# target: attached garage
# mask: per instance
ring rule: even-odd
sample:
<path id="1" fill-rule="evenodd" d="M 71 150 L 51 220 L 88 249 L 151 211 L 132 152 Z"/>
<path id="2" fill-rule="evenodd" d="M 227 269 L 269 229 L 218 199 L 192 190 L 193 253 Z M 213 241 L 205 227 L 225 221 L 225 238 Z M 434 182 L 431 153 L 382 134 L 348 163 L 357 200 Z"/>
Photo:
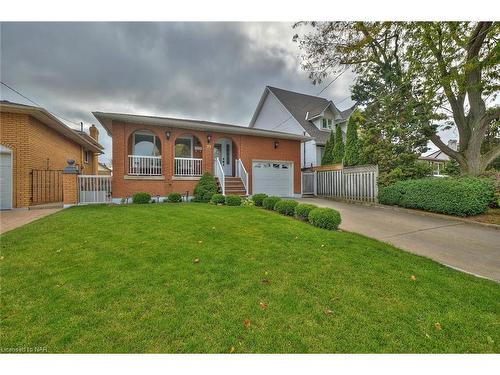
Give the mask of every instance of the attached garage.
<path id="1" fill-rule="evenodd" d="M 12 209 L 12 186 L 13 182 L 12 165 L 12 152 L 10 149 L 0 145 L 0 209 Z"/>
<path id="2" fill-rule="evenodd" d="M 291 197 L 293 196 L 293 170 L 294 164 L 290 161 L 252 161 L 252 180 L 253 194 L 264 193 L 270 196 Z"/>

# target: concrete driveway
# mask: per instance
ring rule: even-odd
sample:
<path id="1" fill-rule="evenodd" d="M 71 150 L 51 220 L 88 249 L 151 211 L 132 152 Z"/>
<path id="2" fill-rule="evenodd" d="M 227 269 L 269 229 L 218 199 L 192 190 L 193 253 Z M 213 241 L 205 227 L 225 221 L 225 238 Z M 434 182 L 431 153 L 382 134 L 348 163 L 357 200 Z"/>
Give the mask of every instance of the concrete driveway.
<path id="1" fill-rule="evenodd" d="M 446 265 L 470 273 L 500 282 L 500 230 L 446 218 L 430 216 L 384 207 L 352 204 L 317 198 L 304 198 L 296 200 L 306 203 L 311 203 L 323 207 L 330 207 L 340 211 L 342 218 L 341 229 L 359 233 L 383 241 L 410 252 L 427 257 Z"/>
<path id="2" fill-rule="evenodd" d="M 46 208 L 48 209 L 24 210 L 16 210 L 0 211 L 0 234 L 4 233 L 33 221 L 51 214 L 57 212 L 63 208 Z"/>

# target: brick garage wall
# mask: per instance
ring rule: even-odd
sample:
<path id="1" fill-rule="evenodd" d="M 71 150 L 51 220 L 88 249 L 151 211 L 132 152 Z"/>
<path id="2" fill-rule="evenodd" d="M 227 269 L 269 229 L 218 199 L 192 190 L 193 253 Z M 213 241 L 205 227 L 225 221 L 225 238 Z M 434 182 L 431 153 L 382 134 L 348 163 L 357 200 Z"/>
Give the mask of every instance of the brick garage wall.
<path id="1" fill-rule="evenodd" d="M 183 193 L 188 191 L 191 195 L 197 183 L 197 179 L 183 179 L 173 176 L 174 169 L 175 141 L 181 135 L 195 135 L 202 145 L 203 170 L 213 173 L 213 145 L 221 138 L 231 139 L 233 143 L 233 159 L 241 158 L 249 174 L 249 183 L 252 184 L 252 160 L 271 160 L 290 161 L 294 163 L 294 192 L 299 195 L 301 191 L 300 151 L 300 141 L 279 139 L 279 146 L 275 150 L 274 145 L 275 138 L 271 138 L 200 131 L 117 122 L 112 123 L 113 161 L 113 198 L 120 198 L 131 196 L 135 193 L 144 191 L 154 195 L 165 196 L 172 192 L 178 192 Z M 134 132 L 141 130 L 150 131 L 161 140 L 162 167 L 163 180 L 139 179 L 128 179 L 127 175 L 128 165 L 128 155 L 132 153 L 131 144 L 131 136 Z M 165 132 L 170 130 L 170 139 L 167 140 Z M 212 137 L 210 144 L 206 141 L 209 133 Z"/>
<path id="2" fill-rule="evenodd" d="M 29 156 L 30 152 L 28 133 L 29 125 L 29 115 L 0 112 L 0 143 L 13 150 L 13 190 L 14 194 L 12 203 L 14 208 L 25 207 L 29 205 L 30 193 L 30 182 L 29 178 L 30 164 L 30 160 Z"/>
<path id="3" fill-rule="evenodd" d="M 30 206 L 30 173 L 32 169 L 42 169 L 61 170 L 67 165 L 67 159 L 74 159 L 78 165 L 82 165 L 82 147 L 36 119 L 26 114 L 21 114 L 1 112 L 0 122 L 1 126 L 0 139 L 1 144 L 13 150 L 13 207 L 18 208 Z M 93 160 L 88 165 L 84 164 L 83 174 L 93 174 L 97 164 L 97 154 L 94 154 Z"/>

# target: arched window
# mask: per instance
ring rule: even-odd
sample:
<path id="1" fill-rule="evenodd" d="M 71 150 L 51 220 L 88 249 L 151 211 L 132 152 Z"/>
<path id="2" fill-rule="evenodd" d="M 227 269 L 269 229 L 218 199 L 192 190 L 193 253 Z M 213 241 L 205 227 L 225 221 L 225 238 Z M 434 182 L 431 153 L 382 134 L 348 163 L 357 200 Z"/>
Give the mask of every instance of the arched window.
<path id="1" fill-rule="evenodd" d="M 147 131 L 137 131 L 132 134 L 132 154 L 139 156 L 161 156 L 161 141 L 156 135 L 151 132 Z"/>

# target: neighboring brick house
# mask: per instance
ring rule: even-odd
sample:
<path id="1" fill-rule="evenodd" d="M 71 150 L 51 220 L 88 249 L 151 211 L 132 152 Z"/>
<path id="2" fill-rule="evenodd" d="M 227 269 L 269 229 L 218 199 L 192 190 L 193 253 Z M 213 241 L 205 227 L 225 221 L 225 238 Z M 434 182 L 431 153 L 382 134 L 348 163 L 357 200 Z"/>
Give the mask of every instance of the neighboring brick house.
<path id="1" fill-rule="evenodd" d="M 201 175 L 207 171 L 213 173 L 218 179 L 225 194 L 238 194 L 243 195 L 263 192 L 268 194 L 284 196 L 301 196 L 300 142 L 311 139 L 302 135 L 292 134 L 211 122 L 170 118 L 111 113 L 93 112 L 94 115 L 112 138 L 113 159 L 112 197 L 116 201 L 142 191 L 163 197 L 172 192 L 187 193 L 191 195 Z"/>
<path id="2" fill-rule="evenodd" d="M 1 181 L 0 192 L 1 209 L 18 208 L 23 208 L 33 205 L 45 203 L 62 201 L 61 170 L 65 167 L 67 159 L 74 159 L 82 174 L 97 174 L 98 168 L 98 156 L 104 148 L 98 143 L 98 130 L 94 125 L 90 129 L 90 135 L 71 129 L 43 108 L 29 106 L 0 100 L 0 177 Z"/>

